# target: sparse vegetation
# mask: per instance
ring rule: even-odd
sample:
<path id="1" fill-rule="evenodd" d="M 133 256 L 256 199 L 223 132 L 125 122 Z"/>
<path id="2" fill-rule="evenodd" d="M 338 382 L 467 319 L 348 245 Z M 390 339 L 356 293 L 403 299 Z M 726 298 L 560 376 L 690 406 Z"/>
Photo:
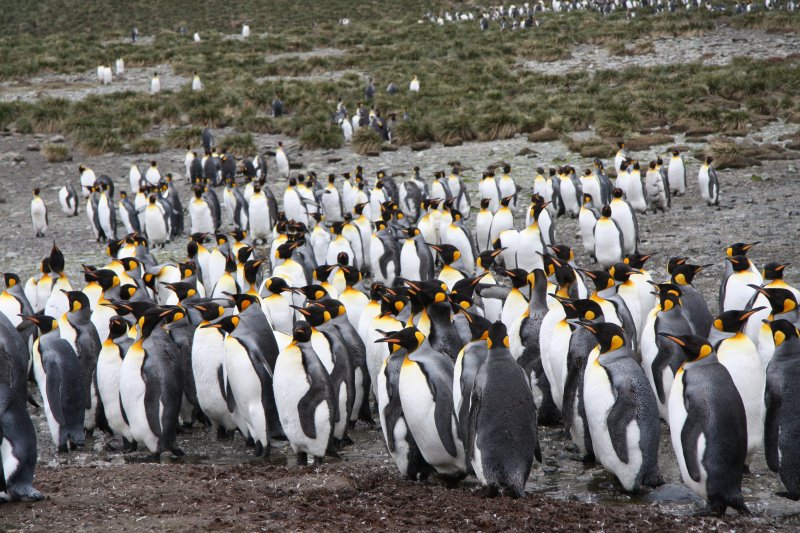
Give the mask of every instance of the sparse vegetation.
<path id="1" fill-rule="evenodd" d="M 256 151 L 256 149 L 252 134 L 248 133 L 242 133 L 224 136 L 219 143 L 220 148 L 224 151 L 235 155 L 239 157 L 252 156 Z"/>
<path id="2" fill-rule="evenodd" d="M 72 157 L 68 148 L 64 143 L 46 143 L 42 146 L 41 151 L 47 161 L 53 163 L 64 162 L 72 160 Z"/>
<path id="3" fill-rule="evenodd" d="M 131 144 L 131 148 L 134 153 L 141 154 L 152 154 L 160 152 L 161 148 L 161 142 L 159 139 L 151 138 L 139 138 Z"/>
<path id="4" fill-rule="evenodd" d="M 379 152 L 383 142 L 379 134 L 370 128 L 361 128 L 353 134 L 352 143 L 353 151 L 362 155 Z"/>

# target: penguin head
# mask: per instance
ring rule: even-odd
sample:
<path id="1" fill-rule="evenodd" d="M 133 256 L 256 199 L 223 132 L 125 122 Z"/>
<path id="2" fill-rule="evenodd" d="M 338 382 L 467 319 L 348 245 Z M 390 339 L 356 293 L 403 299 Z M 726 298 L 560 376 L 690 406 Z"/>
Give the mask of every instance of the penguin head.
<path id="1" fill-rule="evenodd" d="M 137 258 L 133 257 L 128 257 L 119 260 L 126 272 L 131 272 L 138 271 L 139 267 L 141 266 L 141 262 Z"/>
<path id="2" fill-rule="evenodd" d="M 327 282 L 332 271 L 337 265 L 321 265 L 313 269 L 312 276 L 314 280 L 320 283 Z"/>
<path id="3" fill-rule="evenodd" d="M 588 205 L 592 203 L 593 201 L 592 195 L 587 193 L 584 193 L 583 196 L 583 205 Z"/>
<path id="4" fill-rule="evenodd" d="M 234 303 L 237 309 L 240 313 L 245 311 L 247 309 L 252 305 L 257 305 L 255 306 L 260 307 L 259 299 L 255 296 L 250 294 L 234 294 L 225 292 L 227 293 L 223 293 L 230 298 Z"/>
<path id="5" fill-rule="evenodd" d="M 134 296 L 138 290 L 137 286 L 132 284 L 125 284 L 120 287 L 119 293 L 122 300 L 131 300 Z"/>
<path id="6" fill-rule="evenodd" d="M 771 321 L 765 320 L 763 322 L 769 325 L 772 335 L 774 343 L 776 348 L 783 344 L 788 339 L 796 337 L 800 337 L 800 333 L 791 321 L 784 319 L 780 319 Z"/>
<path id="7" fill-rule="evenodd" d="M 437 252 L 444 263 L 448 265 L 456 261 L 461 257 L 461 253 L 458 248 L 452 245 L 448 244 L 434 245 L 428 244 L 429 247 Z"/>
<path id="8" fill-rule="evenodd" d="M 679 156 L 680 154 L 679 150 L 677 149 L 673 149 L 672 152 L 672 156 L 675 157 Z"/>
<path id="9" fill-rule="evenodd" d="M 236 315 L 232 315 L 228 316 L 224 316 L 215 322 L 200 327 L 207 328 L 215 328 L 225 332 L 229 334 L 233 332 L 238 326 L 240 321 L 240 317 Z"/>
<path id="10" fill-rule="evenodd" d="M 149 198 L 148 196 L 148 201 L 149 205 L 155 205 L 156 203 L 156 199 L 157 199 L 155 194 L 150 194 Z"/>
<path id="11" fill-rule="evenodd" d="M 554 253 L 556 258 L 562 261 L 567 262 L 574 260 L 574 253 L 570 247 L 564 244 L 555 244 L 553 245 L 548 245 L 548 248 Z"/>
<path id="12" fill-rule="evenodd" d="M 14 273 L 6 272 L 3 275 L 3 276 L 6 289 L 9 289 L 19 284 L 20 284 L 20 279 L 18 275 Z"/>
<path id="13" fill-rule="evenodd" d="M 189 282 L 178 282 L 174 283 L 161 283 L 161 285 L 171 290 L 175 293 L 179 300 L 179 301 L 183 301 L 184 299 L 189 298 L 196 295 L 197 291 L 194 284 Z"/>
<path id="14" fill-rule="evenodd" d="M 321 307 L 326 310 L 330 313 L 331 318 L 336 318 L 340 316 L 345 316 L 347 311 L 344 305 L 341 301 L 332 298 L 328 298 L 309 304 L 316 306 Z"/>
<path id="15" fill-rule="evenodd" d="M 660 290 L 658 295 L 659 299 L 659 304 L 662 311 L 668 311 L 681 305 L 680 297 L 673 291 L 669 290 Z"/>
<path id="16" fill-rule="evenodd" d="M 509 278 L 514 288 L 519 289 L 527 285 L 527 280 L 528 272 L 523 269 L 518 268 L 514 269 L 498 269 L 502 274 Z"/>
<path id="17" fill-rule="evenodd" d="M 726 260 L 731 263 L 734 272 L 742 272 L 747 271 L 750 267 L 750 263 L 746 256 L 742 255 L 735 255 L 733 256 L 726 257 Z"/>
<path id="18" fill-rule="evenodd" d="M 708 155 L 705 159 L 705 163 L 708 167 L 709 166 L 713 163 L 713 157 L 709 156 Z"/>
<path id="19" fill-rule="evenodd" d="M 502 206 L 503 207 L 507 208 L 508 207 L 511 200 L 513 199 L 514 195 L 512 195 L 501 198 L 500 202 Z"/>
<path id="20" fill-rule="evenodd" d="M 604 205 L 601 209 L 601 216 L 604 218 L 610 218 L 612 213 L 609 205 Z"/>
<path id="21" fill-rule="evenodd" d="M 50 271 L 54 273 L 61 274 L 65 267 L 65 262 L 64 255 L 54 242 L 49 256 L 48 262 Z"/>
<path id="22" fill-rule="evenodd" d="M 229 235 L 234 238 L 235 242 L 238 243 L 242 242 L 247 236 L 247 231 L 239 228 L 237 228 L 230 232 Z"/>
<path id="23" fill-rule="evenodd" d="M 658 333 L 658 335 L 675 343 L 680 346 L 686 358 L 686 362 L 690 363 L 705 359 L 715 353 L 713 348 L 709 342 L 703 337 L 695 335 L 683 335 L 677 336 L 664 333 Z"/>
<path id="24" fill-rule="evenodd" d="M 196 265 L 193 261 L 189 260 L 189 261 L 183 263 L 179 263 L 178 266 L 182 280 L 196 275 L 197 271 Z"/>
<path id="25" fill-rule="evenodd" d="M 404 310 L 408 302 L 407 293 L 404 289 L 399 288 L 395 289 L 391 289 L 384 287 L 384 292 L 380 295 L 381 309 L 381 314 L 385 315 L 389 314 L 396 315 Z"/>
<path id="26" fill-rule="evenodd" d="M 219 318 L 225 314 L 225 308 L 209 298 L 200 302 L 189 304 L 189 306 L 199 311 L 203 320 L 207 322 L 210 322 Z"/>
<path id="27" fill-rule="evenodd" d="M 316 301 L 329 297 L 329 294 L 325 288 L 318 284 L 312 284 L 303 287 L 295 288 L 291 288 L 290 291 L 296 294 L 301 294 L 305 296 L 307 300 Z"/>
<path id="28" fill-rule="evenodd" d="M 265 262 L 266 258 L 260 258 L 262 259 L 249 260 L 244 263 L 244 276 L 245 280 L 252 284 L 256 283 L 257 276 L 263 263 Z"/>
<path id="29" fill-rule="evenodd" d="M 572 303 L 577 318 L 584 321 L 605 322 L 604 315 L 601 305 L 593 300 L 587 298 L 585 299 L 581 299 L 573 300 Z"/>
<path id="30" fill-rule="evenodd" d="M 112 340 L 121 337 L 127 333 L 129 328 L 129 324 L 125 319 L 120 316 L 114 316 L 109 319 L 109 333 L 107 338 Z"/>
<path id="31" fill-rule="evenodd" d="M 278 277 L 269 277 L 264 283 L 264 287 L 269 291 L 275 294 L 279 294 L 285 292 L 291 292 L 288 284 L 284 278 Z"/>
<path id="32" fill-rule="evenodd" d="M 726 255 L 729 257 L 742 256 L 746 255 L 749 250 L 756 245 L 760 244 L 760 241 L 756 241 L 751 243 L 735 243 L 729 246 L 725 249 Z"/>
<path id="33" fill-rule="evenodd" d="M 81 291 L 67 291 L 61 290 L 67 297 L 69 305 L 69 312 L 77 312 L 81 310 L 91 310 L 89 301 L 87 296 Z"/>
<path id="34" fill-rule="evenodd" d="M 303 320 L 296 323 L 292 331 L 292 338 L 295 343 L 302 342 L 307 342 L 311 340 L 312 333 L 312 329 L 309 323 Z"/>
<path id="35" fill-rule="evenodd" d="M 705 265 L 699 265 L 681 264 L 674 267 L 671 274 L 672 283 L 679 285 L 691 285 L 692 282 L 695 275 L 704 269 L 712 265 L 709 264 Z"/>
<path id="36" fill-rule="evenodd" d="M 494 263 L 496 257 L 501 254 L 504 249 L 500 248 L 495 250 L 487 250 L 480 253 L 476 261 L 476 265 L 488 271 Z"/>
<path id="37" fill-rule="evenodd" d="M 650 161 L 649 164 L 649 169 L 654 170 L 655 170 L 657 165 L 656 161 Z"/>
<path id="38" fill-rule="evenodd" d="M 442 282 L 438 280 L 415 281 L 403 280 L 407 287 L 407 291 L 410 298 L 416 298 L 421 305 L 426 307 L 429 305 L 448 302 L 447 286 Z"/>
<path id="39" fill-rule="evenodd" d="M 480 208 L 483 210 L 485 210 L 489 208 L 490 203 L 490 199 L 488 198 L 482 198 L 480 202 Z"/>
<path id="40" fill-rule="evenodd" d="M 289 259 L 292 255 L 293 250 L 299 246 L 299 242 L 288 242 L 288 241 L 278 246 L 276 253 L 276 257 L 284 260 Z"/>
<path id="41" fill-rule="evenodd" d="M 784 270 L 790 264 L 786 263 L 770 262 L 765 265 L 763 271 L 763 278 L 767 281 L 782 280 L 784 275 Z"/>
<path id="42" fill-rule="evenodd" d="M 766 296 L 771 308 L 771 313 L 773 316 L 788 313 L 797 310 L 798 306 L 796 298 L 791 290 L 782 288 L 766 288 L 751 284 L 747 286 Z"/>
<path id="43" fill-rule="evenodd" d="M 19 315 L 22 319 L 30 322 L 37 326 L 41 334 L 43 335 L 59 328 L 58 323 L 56 319 L 48 315 L 39 313 L 32 315 Z"/>
<path id="44" fill-rule="evenodd" d="M 239 248 L 236 253 L 236 259 L 238 263 L 244 264 L 249 260 L 255 249 L 254 246 L 246 245 Z"/>
<path id="45" fill-rule="evenodd" d="M 471 340 L 474 341 L 483 339 L 484 340 L 488 339 L 489 329 L 491 327 L 492 323 L 484 317 L 480 315 L 471 313 L 461 307 L 459 311 L 466 318 L 470 331 Z"/>
<path id="46" fill-rule="evenodd" d="M 311 326 L 315 328 L 327 322 L 333 318 L 330 312 L 323 306 L 311 305 L 302 307 L 291 305 L 291 307 L 298 311 Z"/>
<path id="47" fill-rule="evenodd" d="M 37 197 L 40 195 L 40 190 L 39 188 L 35 188 L 34 190 L 33 188 L 33 194 L 36 198 Z"/>
<path id="48" fill-rule="evenodd" d="M 601 355 L 617 350 L 625 346 L 626 342 L 626 337 L 622 328 L 615 324 L 608 322 L 602 322 L 581 320 L 577 323 L 592 333 L 597 341 Z"/>
<path id="49" fill-rule="evenodd" d="M 180 306 L 160 306 L 161 313 L 160 316 L 164 320 L 166 329 L 170 329 L 170 325 L 179 322 L 187 317 L 186 310 Z"/>
<path id="50" fill-rule="evenodd" d="M 393 353 L 402 348 L 406 349 L 408 352 L 412 352 L 420 346 L 425 339 L 425 335 L 414 326 L 411 326 L 394 332 L 382 332 L 384 337 L 376 340 L 375 343 L 386 343 L 390 345 L 390 349 Z"/>
<path id="51" fill-rule="evenodd" d="M 371 301 L 377 302 L 381 300 L 381 296 L 385 293 L 386 287 L 385 285 L 379 282 L 375 281 L 370 286 L 369 293 L 369 297 Z"/>
<path id="52" fill-rule="evenodd" d="M 668 260 L 667 267 L 667 272 L 671 275 L 677 266 L 685 264 L 688 260 L 688 257 L 673 257 Z"/>
<path id="53" fill-rule="evenodd" d="M 720 331 L 730 333 L 736 333 L 740 332 L 750 317 L 759 311 L 765 309 L 764 305 L 750 310 L 734 310 L 726 311 L 718 315 L 713 322 L 713 326 L 712 327 Z"/>
<path id="54" fill-rule="evenodd" d="M 497 322 L 492 323 L 488 330 L 487 345 L 488 349 L 509 348 L 510 343 L 505 324 L 498 320 Z"/>
<path id="55" fill-rule="evenodd" d="M 204 244 L 207 240 L 209 235 L 208 233 L 197 232 L 190 235 L 190 240 L 200 245 Z"/>
<path id="56" fill-rule="evenodd" d="M 618 141 L 617 144 L 617 145 L 620 150 L 625 148 L 625 143 L 622 141 Z"/>
<path id="57" fill-rule="evenodd" d="M 421 234 L 420 230 L 416 227 L 412 226 L 411 227 L 405 228 L 402 230 L 408 238 L 413 238 Z"/>
<path id="58" fill-rule="evenodd" d="M 644 268 L 644 264 L 655 254 L 646 254 L 634 253 L 626 256 L 622 261 L 637 270 L 640 270 Z"/>
<path id="59" fill-rule="evenodd" d="M 587 270 L 579 270 L 593 281 L 597 292 L 602 291 L 614 286 L 614 281 L 609 272 L 600 270 L 591 271 Z"/>

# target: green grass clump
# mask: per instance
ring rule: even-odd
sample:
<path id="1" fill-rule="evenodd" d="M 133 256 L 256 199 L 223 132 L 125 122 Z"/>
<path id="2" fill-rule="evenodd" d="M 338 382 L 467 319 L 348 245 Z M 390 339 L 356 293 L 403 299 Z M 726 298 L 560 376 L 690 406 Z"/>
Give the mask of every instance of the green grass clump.
<path id="1" fill-rule="evenodd" d="M 252 156 L 256 151 L 256 149 L 252 134 L 248 133 L 241 133 L 239 134 L 233 134 L 223 137 L 219 144 L 222 150 L 227 153 L 231 153 L 239 157 Z"/>
<path id="2" fill-rule="evenodd" d="M 353 150 L 357 153 L 363 155 L 373 152 L 379 152 L 383 143 L 381 136 L 371 128 L 366 127 L 358 129 L 353 136 L 351 143 Z"/>
<path id="3" fill-rule="evenodd" d="M 118 133 L 112 130 L 100 128 L 99 129 L 88 131 L 83 135 L 77 141 L 81 149 L 89 155 L 100 155 L 108 153 L 119 153 L 123 150 L 124 144 L 122 139 Z"/>
<path id="4" fill-rule="evenodd" d="M 161 143 L 160 139 L 150 138 L 140 138 L 131 143 L 131 151 L 138 154 L 153 154 L 161 152 Z"/>
<path id="5" fill-rule="evenodd" d="M 164 138 L 164 142 L 167 147 L 175 149 L 181 148 L 185 148 L 189 146 L 195 146 L 201 144 L 201 140 L 202 128 L 198 126 L 191 126 L 184 128 L 175 128 L 168 131 Z"/>
<path id="6" fill-rule="evenodd" d="M 484 141 L 499 139 L 508 139 L 521 132 L 524 121 L 523 117 L 519 114 L 504 112 L 485 115 L 479 118 L 477 123 L 478 139 Z"/>
<path id="7" fill-rule="evenodd" d="M 469 141 L 474 140 L 477 136 L 470 117 L 465 114 L 460 114 L 450 117 L 446 117 L 435 126 L 435 136 L 437 141 L 444 143 L 454 142 L 458 140 L 465 141 Z"/>
<path id="8" fill-rule="evenodd" d="M 41 151 L 47 161 L 53 163 L 71 161 L 72 157 L 68 148 L 64 143 L 46 143 L 42 146 Z"/>
<path id="9" fill-rule="evenodd" d="M 302 132 L 299 138 L 300 145 L 306 149 L 333 149 L 340 148 L 343 143 L 343 134 L 340 128 L 324 123 L 317 125 L 308 125 Z"/>
<path id="10" fill-rule="evenodd" d="M 396 143 L 403 145 L 412 144 L 418 142 L 428 142 L 436 140 L 433 129 L 430 123 L 424 120 L 419 120 L 411 119 L 411 120 L 400 122 L 396 127 L 394 131 L 394 139 Z M 361 128 L 357 133 L 361 132 L 364 128 Z"/>

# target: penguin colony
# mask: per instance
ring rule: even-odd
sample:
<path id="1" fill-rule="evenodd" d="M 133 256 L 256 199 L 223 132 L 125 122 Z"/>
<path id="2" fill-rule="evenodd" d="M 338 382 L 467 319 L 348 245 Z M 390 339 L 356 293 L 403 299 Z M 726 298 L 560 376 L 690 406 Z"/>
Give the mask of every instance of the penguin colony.
<path id="1" fill-rule="evenodd" d="M 446 24 L 478 21 L 480 31 L 486 31 L 495 23 L 501 32 L 507 30 L 516 31 L 540 26 L 540 21 L 535 17 L 547 13 L 560 13 L 576 11 L 591 11 L 605 15 L 624 10 L 629 18 L 641 15 L 684 11 L 698 9 L 714 12 L 730 12 L 742 14 L 776 10 L 793 12 L 798 8 L 796 0 L 779 1 L 767 0 L 760 4 L 750 0 L 746 2 L 736 2 L 732 5 L 701 0 L 555 0 L 549 1 L 539 0 L 535 2 L 525 2 L 521 4 L 500 5 L 485 7 L 465 7 L 454 11 L 428 12 L 416 22 L 420 24 L 429 23 L 442 27 Z"/>
<path id="2" fill-rule="evenodd" d="M 678 151 L 641 167 L 620 142 L 612 180 L 599 159 L 581 174 L 569 166 L 537 172 L 524 188 L 515 182 L 510 165 L 481 176 L 474 234 L 467 224 L 474 207 L 458 169 L 425 180 L 417 167 L 403 183 L 379 170 L 371 186 L 361 167 L 341 175 L 289 174 L 288 158 L 280 143 L 275 154 L 276 179 L 289 179 L 280 204 L 269 187 L 265 156 L 241 160 L 215 150 L 210 130 L 204 131 L 205 157 L 188 150 L 184 170 L 194 195 L 187 205 L 190 227 L 184 227 L 184 209 L 172 179 L 154 160 L 144 173 L 135 165 L 129 169 L 130 187 L 115 198 L 113 180 L 82 165 L 79 171 L 86 212 L 98 241 L 106 243 L 107 264 L 83 267 L 84 287 L 77 291 L 65 274 L 65 258 L 56 245 L 27 282 L 8 272 L 0 299 L 0 370 L 0 431 L 6 498 L 34 499 L 35 438 L 25 406 L 28 368 L 39 387 L 51 436 L 61 453 L 84 446 L 85 436 L 98 428 L 121 438 L 124 450 L 145 448 L 155 455 L 184 453 L 174 443 L 179 424 L 208 423 L 222 441 L 238 431 L 257 456 L 267 455 L 273 441 L 287 439 L 300 464 L 323 460 L 351 442 L 347 433 L 359 421 L 372 425 L 375 411 L 390 455 L 402 475 L 415 481 L 435 474 L 451 484 L 473 473 L 488 493 L 521 497 L 535 459 L 541 461 L 538 426 L 561 425 L 584 461 L 598 460 L 630 492 L 664 484 L 657 462 L 661 419 L 667 422 L 683 481 L 721 515 L 729 507 L 748 514 L 740 486 L 755 451 L 764 446 L 769 468 L 778 473 L 790 498 L 800 499 L 798 393 L 794 383 L 800 370 L 799 292 L 783 280 L 786 264 L 769 263 L 760 272 L 746 256 L 756 242 L 727 246 L 717 318 L 691 282 L 705 267 L 674 256 L 659 284 L 645 267 L 650 256 L 639 249 L 637 214 L 668 210 L 672 196 L 686 193 L 687 170 Z M 592 270 L 577 267 L 572 249 L 556 239 L 556 218 L 577 217 L 583 246 L 597 263 Z M 697 173 L 703 201 L 712 206 L 719 202 L 719 183 L 709 158 Z M 158 263 L 152 251 L 188 232 L 185 260 Z M 77 215 L 80 199 L 71 183 L 58 195 L 65 215 Z M 36 189 L 31 206 L 35 235 L 42 236 L 42 200 Z M 523 225 L 511 209 L 523 203 L 523 192 L 531 194 Z M 223 208 L 235 227 L 228 233 L 220 231 Z M 269 252 L 259 257 L 256 244 Z"/>

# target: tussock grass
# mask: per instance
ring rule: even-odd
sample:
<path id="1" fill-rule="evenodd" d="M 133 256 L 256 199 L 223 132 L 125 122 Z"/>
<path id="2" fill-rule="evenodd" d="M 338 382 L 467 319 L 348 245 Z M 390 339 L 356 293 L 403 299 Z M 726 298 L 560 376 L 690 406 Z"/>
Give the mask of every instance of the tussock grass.
<path id="1" fill-rule="evenodd" d="M 357 153 L 363 155 L 374 152 L 379 152 L 383 141 L 379 134 L 370 128 L 360 128 L 353 136 L 351 143 L 353 150 Z"/>
<path id="2" fill-rule="evenodd" d="M 46 143 L 42 145 L 41 151 L 47 161 L 53 163 L 71 161 L 72 159 L 69 149 L 64 143 Z"/>
<path id="3" fill-rule="evenodd" d="M 342 129 L 323 122 L 318 125 L 308 125 L 302 132 L 299 138 L 300 145 L 306 149 L 333 149 L 341 147 L 344 139 Z"/>
<path id="4" fill-rule="evenodd" d="M 149 138 L 143 138 L 135 140 L 131 145 L 132 152 L 139 154 L 153 154 L 161 152 L 161 142 L 159 139 Z"/>
<path id="5" fill-rule="evenodd" d="M 250 133 L 242 133 L 240 134 L 233 134 L 223 137 L 219 143 L 219 145 L 224 152 L 232 153 L 238 157 L 251 156 L 256 152 L 256 149 L 253 137 Z"/>
<path id="6" fill-rule="evenodd" d="M 188 146 L 195 146 L 200 144 L 201 140 L 202 128 L 198 126 L 191 126 L 184 128 L 178 128 L 169 130 L 165 136 L 164 142 L 167 147 L 175 149 L 180 148 L 185 148 Z"/>

